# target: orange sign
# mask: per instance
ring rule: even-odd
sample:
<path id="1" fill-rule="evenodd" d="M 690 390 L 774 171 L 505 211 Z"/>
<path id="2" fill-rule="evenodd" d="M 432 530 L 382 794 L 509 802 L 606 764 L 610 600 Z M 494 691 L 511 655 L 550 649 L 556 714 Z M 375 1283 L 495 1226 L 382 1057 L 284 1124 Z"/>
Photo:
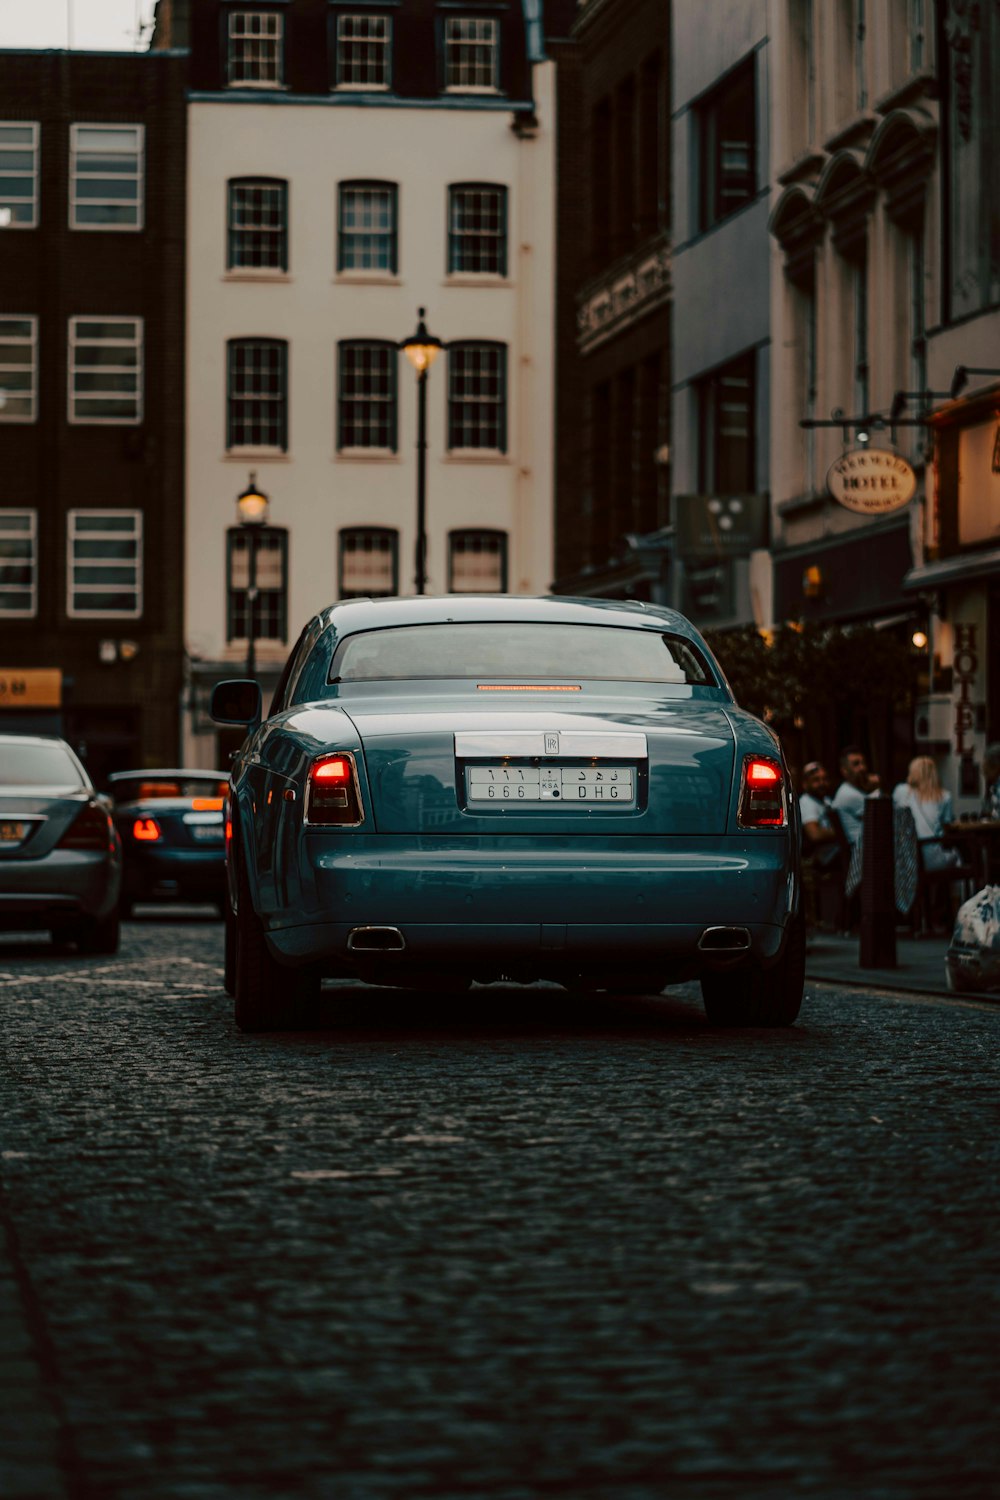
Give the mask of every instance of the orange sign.
<path id="1" fill-rule="evenodd" d="M 62 669 L 0 669 L 0 709 L 25 708 L 59 708 L 62 701 Z"/>

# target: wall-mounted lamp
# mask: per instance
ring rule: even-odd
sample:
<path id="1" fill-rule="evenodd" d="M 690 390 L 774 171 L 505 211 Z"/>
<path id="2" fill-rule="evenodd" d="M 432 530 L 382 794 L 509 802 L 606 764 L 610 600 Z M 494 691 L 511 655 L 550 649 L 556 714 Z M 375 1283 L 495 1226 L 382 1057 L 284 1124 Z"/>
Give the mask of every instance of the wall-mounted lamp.
<path id="1" fill-rule="evenodd" d="M 823 576 L 820 568 L 814 564 L 804 570 L 802 578 L 802 591 L 805 598 L 816 599 L 822 597 L 823 589 Z"/>
<path id="2" fill-rule="evenodd" d="M 914 631 L 911 637 L 912 644 L 916 649 L 921 651 L 927 648 L 928 642 L 928 636 L 924 631 L 919 629 Z"/>
<path id="3" fill-rule="evenodd" d="M 953 376 L 950 391 L 951 400 L 955 400 L 968 383 L 969 377 L 992 376 L 1000 376 L 1000 369 L 994 368 L 980 368 L 968 367 L 961 364 L 956 366 Z"/>

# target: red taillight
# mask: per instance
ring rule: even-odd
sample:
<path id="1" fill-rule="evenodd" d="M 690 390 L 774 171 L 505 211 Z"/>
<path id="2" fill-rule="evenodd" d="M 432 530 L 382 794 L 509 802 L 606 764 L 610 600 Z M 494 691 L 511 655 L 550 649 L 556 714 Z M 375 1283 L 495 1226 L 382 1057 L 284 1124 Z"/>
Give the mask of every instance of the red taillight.
<path id="1" fill-rule="evenodd" d="M 332 759 L 318 763 L 313 767 L 311 775 L 314 780 L 328 784 L 345 785 L 351 781 L 351 767 L 349 761 L 342 757 Z"/>
<path id="2" fill-rule="evenodd" d="M 133 824 L 132 833 L 135 840 L 145 842 L 157 841 L 161 836 L 161 831 L 155 819 L 151 817 L 142 817 L 135 820 Z"/>
<path id="3" fill-rule="evenodd" d="M 84 805 L 58 843 L 57 848 L 105 853 L 113 848 L 115 840 L 114 822 L 110 814 L 99 803 L 91 801 Z"/>
<path id="4" fill-rule="evenodd" d="M 775 828 L 787 826 L 787 819 L 783 772 L 780 763 L 761 757 L 749 756 L 744 759 L 742 783 L 738 816 L 738 825 L 747 828 Z"/>
<path id="5" fill-rule="evenodd" d="M 309 774 L 305 806 L 305 823 L 316 826 L 357 826 L 363 819 L 356 768 L 353 757 L 347 753 L 325 757 L 313 764 Z"/>

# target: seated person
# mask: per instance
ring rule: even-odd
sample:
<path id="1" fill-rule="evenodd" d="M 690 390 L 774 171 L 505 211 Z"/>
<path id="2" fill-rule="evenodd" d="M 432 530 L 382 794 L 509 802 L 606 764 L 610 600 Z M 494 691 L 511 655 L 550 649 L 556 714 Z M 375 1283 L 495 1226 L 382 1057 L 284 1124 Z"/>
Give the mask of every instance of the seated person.
<path id="1" fill-rule="evenodd" d="M 952 802 L 950 793 L 941 787 L 935 763 L 930 756 L 917 756 L 910 763 L 906 782 L 898 784 L 893 792 L 893 802 L 895 806 L 908 808 L 912 814 L 924 868 L 928 870 L 943 869 L 960 863 L 958 851 L 942 849 L 940 839 L 944 826 L 952 821 Z"/>
<path id="2" fill-rule="evenodd" d="M 868 797 L 879 795 L 880 783 L 877 775 L 869 772 L 864 753 L 857 745 L 844 747 L 840 754 L 839 763 L 842 779 L 830 805 L 839 813 L 844 830 L 852 845 L 861 843 L 865 803 Z"/>
<path id="3" fill-rule="evenodd" d="M 820 867 L 825 868 L 834 864 L 838 858 L 839 847 L 829 816 L 830 803 L 829 792 L 829 779 L 822 764 L 814 761 L 805 766 L 802 775 L 803 790 L 799 800 L 803 837 L 803 852 L 806 857 L 813 858 Z"/>

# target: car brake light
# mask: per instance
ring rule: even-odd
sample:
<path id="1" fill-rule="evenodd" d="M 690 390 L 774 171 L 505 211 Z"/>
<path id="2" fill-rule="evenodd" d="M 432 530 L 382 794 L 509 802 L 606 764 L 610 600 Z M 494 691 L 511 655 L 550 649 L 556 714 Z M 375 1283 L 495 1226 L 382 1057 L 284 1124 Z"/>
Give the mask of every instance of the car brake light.
<path id="1" fill-rule="evenodd" d="M 82 808 L 59 841 L 57 848 L 64 849 L 94 851 L 104 853 L 114 847 L 115 829 L 112 817 L 98 802 L 88 801 Z"/>
<path id="2" fill-rule="evenodd" d="M 143 817 L 135 819 L 132 831 L 134 839 L 138 841 L 157 841 L 161 836 L 161 831 L 155 819 L 151 817 Z"/>
<path id="3" fill-rule="evenodd" d="M 749 756 L 744 759 L 742 784 L 738 815 L 738 826 L 748 828 L 774 828 L 787 826 L 787 821 L 783 771 L 779 763 L 762 757 Z"/>
<path id="4" fill-rule="evenodd" d="M 198 797 L 192 799 L 192 810 L 197 811 L 213 811 L 222 810 L 224 802 L 223 797 L 208 798 Z"/>
<path id="5" fill-rule="evenodd" d="M 305 823 L 316 826 L 357 826 L 363 819 L 356 768 L 352 754 L 344 753 L 326 757 L 314 763 L 308 777 L 305 808 Z"/>

